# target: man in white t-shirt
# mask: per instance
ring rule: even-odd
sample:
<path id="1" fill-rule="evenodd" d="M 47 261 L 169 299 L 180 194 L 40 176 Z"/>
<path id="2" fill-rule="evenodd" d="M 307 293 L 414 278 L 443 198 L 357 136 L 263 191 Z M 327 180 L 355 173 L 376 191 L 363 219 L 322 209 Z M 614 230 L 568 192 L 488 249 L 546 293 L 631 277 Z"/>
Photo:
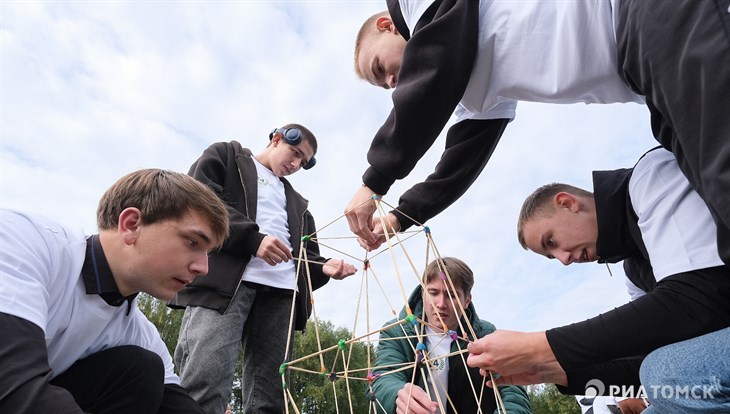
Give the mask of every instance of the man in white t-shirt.
<path id="1" fill-rule="evenodd" d="M 462 261 L 451 256 L 431 261 L 424 272 L 422 284 L 411 293 L 407 306 L 402 309 L 398 317 L 386 323 L 380 334 L 370 397 L 377 400 L 378 413 L 383 408 L 386 413 L 443 413 L 449 412 L 468 413 L 493 413 L 497 407 L 493 391 L 485 390 L 479 406 L 479 396 L 482 392 L 483 379 L 477 369 L 469 369 L 462 358 L 469 340 L 474 340 L 472 332 L 478 339 L 496 330 L 494 325 L 478 317 L 471 301 L 471 293 L 474 282 L 473 271 Z M 528 397 L 523 387 L 507 386 L 500 389 L 507 411 L 514 414 L 531 413 Z M 418 368 L 414 374 L 413 367 L 417 360 Z"/>
<path id="2" fill-rule="evenodd" d="M 197 277 L 208 273 L 208 252 L 222 244 L 228 233 L 228 220 L 225 206 L 212 191 L 187 175 L 165 170 L 149 169 L 127 174 L 106 191 L 99 204 L 97 215 L 99 233 L 91 236 L 39 216 L 10 210 L 0 210 L 0 332 L 4 333 L 0 345 L 0 412 L 17 414 L 32 413 L 202 413 L 201 408 L 179 384 L 169 353 L 156 328 L 138 309 L 136 296 L 141 291 L 165 301 Z"/>
<path id="3" fill-rule="evenodd" d="M 632 169 L 593 172 L 594 193 L 564 184 L 551 184 L 541 187 L 526 199 L 519 217 L 518 237 L 523 247 L 565 265 L 588 262 L 613 263 L 623 260 L 632 302 L 585 321 L 540 332 L 522 333 L 501 330 L 470 345 L 469 365 L 501 373 L 504 383 L 552 382 L 564 387 L 561 391 L 582 395 L 591 381 L 600 380 L 604 386 L 640 386 L 639 367 L 657 372 L 652 380 L 659 381 L 664 368 L 642 362 L 643 356 L 663 346 L 718 331 L 720 337 L 730 339 L 730 268 L 719 258 L 714 222 L 708 208 L 683 175 L 673 154 L 660 147 L 644 155 Z M 689 368 L 702 366 L 703 373 L 694 377 L 672 378 L 679 386 L 695 384 L 698 377 L 721 379 L 717 386 L 708 388 L 703 401 L 691 395 L 646 393 L 653 406 L 662 399 L 675 399 L 668 405 L 694 400 L 690 405 L 698 405 L 702 402 L 721 411 L 729 410 L 728 387 L 719 385 L 730 380 L 726 357 L 694 352 L 693 359 L 675 354 L 675 360 Z M 685 407 L 680 412 L 693 412 Z"/>
<path id="4" fill-rule="evenodd" d="M 296 191 L 284 177 L 314 166 L 317 142 L 311 131 L 299 124 L 288 124 L 269 133 L 269 145 L 256 155 L 236 141 L 213 143 L 190 168 L 189 174 L 212 188 L 227 203 L 231 224 L 231 235 L 210 258 L 210 277 L 192 284 L 181 291 L 169 304 L 173 307 L 186 307 L 174 358 L 184 386 L 209 414 L 221 414 L 229 401 L 240 347 L 245 347 L 242 381 L 243 405 L 245 412 L 278 414 L 285 411 L 280 368 L 291 349 L 294 330 L 303 330 L 311 312 L 312 300 L 307 276 L 311 276 L 311 289 L 317 289 L 332 279 L 340 279 L 356 273 L 355 267 L 339 259 L 325 259 L 319 253 L 318 244 L 309 240 L 316 237 L 314 218 L 308 210 L 308 201 Z"/>

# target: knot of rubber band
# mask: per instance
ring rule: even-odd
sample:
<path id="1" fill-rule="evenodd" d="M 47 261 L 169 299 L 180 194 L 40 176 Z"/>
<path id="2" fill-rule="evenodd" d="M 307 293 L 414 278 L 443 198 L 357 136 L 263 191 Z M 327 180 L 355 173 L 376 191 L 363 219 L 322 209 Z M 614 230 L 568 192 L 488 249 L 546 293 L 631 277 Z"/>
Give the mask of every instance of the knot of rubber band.
<path id="1" fill-rule="evenodd" d="M 346 340 L 344 339 L 340 339 L 338 342 L 339 349 L 344 350 L 346 349 Z"/>
<path id="2" fill-rule="evenodd" d="M 285 373 L 287 366 L 286 362 L 285 364 L 284 362 L 282 365 L 281 363 L 279 370 L 279 374 L 282 375 Z"/>
<path id="3" fill-rule="evenodd" d="M 417 345 L 417 349 L 423 351 L 427 350 L 426 349 L 426 345 L 422 342 L 419 342 Z"/>
<path id="4" fill-rule="evenodd" d="M 448 333 L 450 337 L 453 341 L 456 341 L 458 339 L 458 335 L 456 331 L 452 330 L 449 330 Z"/>
<path id="5" fill-rule="evenodd" d="M 306 235 L 301 237 L 301 241 L 306 242 L 310 241 L 311 240 L 311 236 L 310 235 Z"/>
<path id="6" fill-rule="evenodd" d="M 430 227 L 426 226 L 424 226 L 424 231 L 427 235 L 428 234 L 431 232 Z"/>
<path id="7" fill-rule="evenodd" d="M 337 373 L 333 372 L 329 374 L 329 378 L 331 382 L 335 382 L 337 378 L 336 374 Z"/>
<path id="8" fill-rule="evenodd" d="M 416 320 L 415 316 L 412 314 L 408 314 L 405 319 L 409 322 L 413 324 L 414 326 L 417 323 Z"/>

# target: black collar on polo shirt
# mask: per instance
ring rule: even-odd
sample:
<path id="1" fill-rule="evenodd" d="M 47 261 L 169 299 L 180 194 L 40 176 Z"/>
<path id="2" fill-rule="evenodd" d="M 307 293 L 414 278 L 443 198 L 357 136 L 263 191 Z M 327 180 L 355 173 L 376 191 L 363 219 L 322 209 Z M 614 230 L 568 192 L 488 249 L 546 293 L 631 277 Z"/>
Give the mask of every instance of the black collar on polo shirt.
<path id="1" fill-rule="evenodd" d="M 127 310 L 127 316 L 131 310 L 132 302 L 137 295 L 137 293 L 128 296 L 124 296 L 120 293 L 104 254 L 98 235 L 93 235 L 87 239 L 87 244 L 85 260 L 81 272 L 87 294 L 98 294 L 105 302 L 111 306 L 120 307 L 126 300 L 128 305 Z"/>

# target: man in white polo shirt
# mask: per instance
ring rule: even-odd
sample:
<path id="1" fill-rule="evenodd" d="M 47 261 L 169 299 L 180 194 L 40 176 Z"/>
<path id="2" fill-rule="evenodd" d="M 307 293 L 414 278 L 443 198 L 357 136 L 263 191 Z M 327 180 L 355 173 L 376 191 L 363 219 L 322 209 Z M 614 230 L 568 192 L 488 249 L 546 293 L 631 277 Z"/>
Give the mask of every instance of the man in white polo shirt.
<path id="1" fill-rule="evenodd" d="M 644 155 L 633 168 L 593 172 L 593 193 L 569 185 L 556 183 L 541 187 L 527 198 L 520 213 L 517 237 L 524 248 L 566 265 L 589 262 L 610 263 L 623 261 L 631 302 L 585 321 L 543 331 L 526 333 L 500 330 L 469 345 L 469 365 L 499 373 L 504 383 L 552 382 L 565 387 L 560 391 L 581 395 L 598 379 L 608 391 L 610 386 L 646 386 L 652 412 L 670 413 L 729 412 L 730 402 L 727 384 L 730 374 L 727 344 L 730 338 L 730 269 L 720 258 L 717 251 L 716 227 L 707 207 L 681 172 L 674 155 L 660 147 Z M 652 384 L 677 385 L 674 390 L 706 386 L 707 394 L 651 393 L 644 377 L 650 372 Z M 676 365 L 674 376 L 665 363 L 669 357 Z M 685 348 L 676 345 L 693 337 L 694 341 Z M 661 357 L 651 357 L 657 349 L 666 349 Z"/>
<path id="2" fill-rule="evenodd" d="M 153 324 L 137 308 L 136 296 L 141 291 L 161 299 L 169 299 L 180 289 L 208 271 L 208 252 L 221 245 L 229 232 L 226 207 L 212 191 L 187 175 L 156 169 L 147 169 L 128 174 L 115 183 L 102 197 L 97 212 L 99 233 L 91 236 L 39 216 L 10 210 L 0 210 L 0 331 L 4 334 L 0 344 L 0 413 L 83 413 L 200 413 L 200 407 L 179 384 L 169 353 Z"/>

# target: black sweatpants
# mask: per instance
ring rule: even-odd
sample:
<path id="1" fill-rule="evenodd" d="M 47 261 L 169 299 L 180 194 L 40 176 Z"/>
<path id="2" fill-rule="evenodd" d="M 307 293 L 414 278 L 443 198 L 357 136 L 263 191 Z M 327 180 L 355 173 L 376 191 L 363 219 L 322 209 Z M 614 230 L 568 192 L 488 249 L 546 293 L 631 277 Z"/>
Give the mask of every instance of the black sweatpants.
<path id="1" fill-rule="evenodd" d="M 638 93 L 645 96 L 651 115 L 651 124 L 654 135 L 661 145 L 674 153 L 681 169 L 708 206 L 718 228 L 718 247 L 720 256 L 725 263 L 730 265 L 730 0 L 621 0 L 619 21 L 617 31 L 619 71 L 629 85 Z"/>
<path id="2" fill-rule="evenodd" d="M 85 412 L 111 414 L 133 414 L 157 413 L 163 398 L 164 388 L 164 367 L 161 359 L 157 354 L 136 346 L 119 346 L 95 353 L 84 359 L 78 361 L 62 374 L 52 380 L 51 384 L 65 389 L 71 393 L 77 403 Z"/>

